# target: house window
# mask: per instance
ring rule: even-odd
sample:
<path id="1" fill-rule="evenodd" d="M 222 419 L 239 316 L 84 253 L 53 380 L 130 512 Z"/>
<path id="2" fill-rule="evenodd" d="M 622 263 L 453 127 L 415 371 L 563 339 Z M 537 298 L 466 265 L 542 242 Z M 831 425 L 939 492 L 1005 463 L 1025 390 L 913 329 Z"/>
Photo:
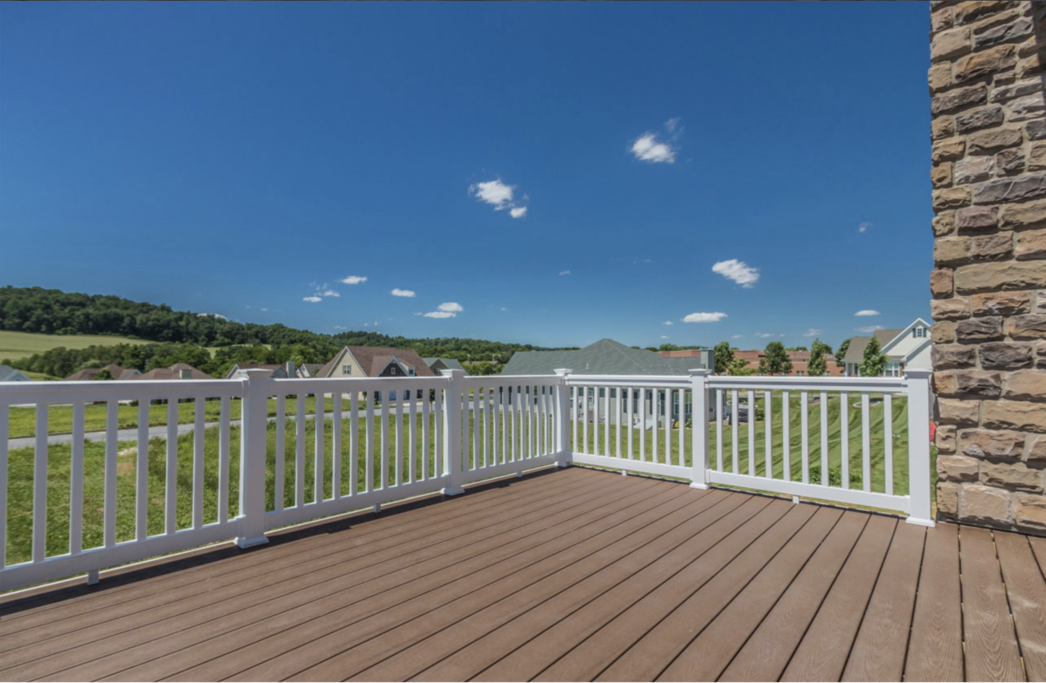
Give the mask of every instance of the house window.
<path id="1" fill-rule="evenodd" d="M 396 375 L 396 366 L 391 366 L 390 369 L 390 375 Z"/>
<path id="2" fill-rule="evenodd" d="M 408 370 L 408 374 L 411 376 L 415 376 L 415 369 L 412 367 L 411 366 Z"/>
<path id="3" fill-rule="evenodd" d="M 351 364 L 347 364 L 343 366 L 342 370 L 344 375 L 345 373 L 346 375 L 351 374 L 352 367 Z"/>
<path id="4" fill-rule="evenodd" d="M 919 338 L 927 338 L 927 328 L 923 327 L 916 327 L 914 330 L 914 337 Z"/>

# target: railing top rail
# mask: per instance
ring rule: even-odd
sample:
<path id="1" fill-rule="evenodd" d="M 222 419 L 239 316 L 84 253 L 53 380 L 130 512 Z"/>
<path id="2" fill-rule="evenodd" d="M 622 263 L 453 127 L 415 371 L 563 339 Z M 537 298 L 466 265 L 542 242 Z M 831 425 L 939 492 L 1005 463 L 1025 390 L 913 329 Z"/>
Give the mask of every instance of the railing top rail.
<path id="1" fill-rule="evenodd" d="M 687 385 L 692 381 L 688 375 L 674 376 L 648 375 L 592 375 L 572 374 L 567 376 L 567 385 L 607 386 L 620 386 L 635 385 L 653 387 Z"/>
<path id="2" fill-rule="evenodd" d="M 862 377 L 816 377 L 794 376 L 769 377 L 765 376 L 708 376 L 707 386 L 712 389 L 772 389 L 807 391 L 851 391 L 855 392 L 868 391 L 874 392 L 893 391 L 907 391 L 908 381 L 903 377 L 870 378 Z"/>
<path id="3" fill-rule="evenodd" d="M 70 403 L 115 400 L 141 400 L 161 398 L 218 398 L 243 396 L 244 380 L 122 380 L 100 381 L 14 382 L 0 382 L 0 405 L 11 405 L 35 403 Z"/>
<path id="4" fill-rule="evenodd" d="M 504 386 L 527 385 L 558 385 L 562 383 L 562 377 L 555 375 L 476 375 L 463 377 L 466 386 Z"/>
<path id="5" fill-rule="evenodd" d="M 289 378 L 273 379 L 270 387 L 274 387 L 273 393 L 319 392 L 328 393 L 335 391 L 363 391 L 393 389 L 430 389 L 446 387 L 449 377 L 430 377 L 407 376 L 400 377 Z"/>

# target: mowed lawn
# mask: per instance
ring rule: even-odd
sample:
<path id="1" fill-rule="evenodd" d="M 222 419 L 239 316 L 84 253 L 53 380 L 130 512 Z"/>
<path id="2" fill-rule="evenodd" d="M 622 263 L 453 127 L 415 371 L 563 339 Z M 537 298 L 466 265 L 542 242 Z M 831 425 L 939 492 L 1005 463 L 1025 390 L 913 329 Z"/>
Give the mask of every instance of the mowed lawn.
<path id="1" fill-rule="evenodd" d="M 143 340 L 116 336 L 98 335 L 52 335 L 0 330 L 0 362 L 6 359 L 13 360 L 18 360 L 59 347 L 70 349 L 80 349 L 95 345 L 112 345 L 124 343 L 133 344 L 146 344 L 151 342 Z"/>

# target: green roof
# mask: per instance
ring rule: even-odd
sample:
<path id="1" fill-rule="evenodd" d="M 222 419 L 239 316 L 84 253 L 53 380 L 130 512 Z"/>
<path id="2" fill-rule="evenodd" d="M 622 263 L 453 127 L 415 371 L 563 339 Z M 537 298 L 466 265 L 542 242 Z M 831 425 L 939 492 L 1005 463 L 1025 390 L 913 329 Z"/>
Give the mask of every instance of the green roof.
<path id="1" fill-rule="evenodd" d="M 579 350 L 516 352 L 502 370 L 500 375 L 552 375 L 555 369 L 566 368 L 577 374 L 622 375 L 686 375 L 690 369 L 702 367 L 701 358 L 667 358 L 651 351 L 634 349 L 609 339 L 603 339 Z"/>

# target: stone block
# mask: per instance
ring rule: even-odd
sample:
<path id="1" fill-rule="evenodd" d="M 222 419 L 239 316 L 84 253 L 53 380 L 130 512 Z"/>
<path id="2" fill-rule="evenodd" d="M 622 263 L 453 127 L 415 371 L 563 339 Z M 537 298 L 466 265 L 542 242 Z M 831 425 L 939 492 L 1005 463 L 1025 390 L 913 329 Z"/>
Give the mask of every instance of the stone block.
<path id="1" fill-rule="evenodd" d="M 1035 118 L 1041 118 L 1046 110 L 1046 96 L 1042 91 L 1015 99 L 1008 103 L 1009 114 L 1007 119 L 1011 122 L 1017 122 Z"/>
<path id="2" fill-rule="evenodd" d="M 1006 127 L 981 131 L 971 134 L 967 140 L 967 151 L 971 154 L 985 154 L 995 152 L 1020 145 L 1023 140 L 1023 131 L 1017 127 Z"/>
<path id="3" fill-rule="evenodd" d="M 1001 400 L 985 401 L 982 406 L 982 424 L 986 427 L 992 429 L 1008 429 L 1039 433 L 1046 433 L 1046 404 L 1022 401 Z"/>
<path id="4" fill-rule="evenodd" d="M 1003 326 L 1003 318 L 994 316 L 987 316 L 960 321 L 956 323 L 955 332 L 957 340 L 963 343 L 970 343 L 994 341 L 1000 340 L 1004 337 Z"/>
<path id="5" fill-rule="evenodd" d="M 1002 124 L 1004 120 L 1004 113 L 1002 107 L 997 105 L 993 105 L 961 113 L 955 116 L 956 127 L 959 134 L 964 134 Z"/>
<path id="6" fill-rule="evenodd" d="M 931 326 L 931 339 L 935 344 L 942 343 L 949 343 L 955 341 L 955 323 L 950 321 L 935 322 Z"/>
<path id="7" fill-rule="evenodd" d="M 962 487 L 959 503 L 959 518 L 970 523 L 1009 527 L 1014 521 L 1011 509 L 1011 494 L 1006 491 L 991 487 L 978 484 L 969 484 Z"/>
<path id="8" fill-rule="evenodd" d="M 1039 53 L 1034 53 L 1024 59 L 1019 59 L 1016 64 L 1015 75 L 1019 78 L 1040 74 L 1046 66 L 1046 60 L 1043 59 L 1043 55 Z"/>
<path id="9" fill-rule="evenodd" d="M 962 83 L 982 78 L 991 74 L 1013 67 L 1017 63 L 1016 46 L 1009 44 L 1003 44 L 993 48 L 977 51 L 962 57 L 955 62 L 953 76 L 956 83 Z"/>
<path id="10" fill-rule="evenodd" d="M 1040 228 L 1046 228 L 1046 201 L 1035 201 L 1021 204 L 1004 205 L 1000 208 L 998 225 L 1003 228 L 1018 230 Z"/>
<path id="11" fill-rule="evenodd" d="M 975 401 L 964 400 L 960 399 L 938 398 L 939 423 L 945 425 L 954 425 L 958 427 L 973 427 L 978 424 L 979 416 L 979 403 Z"/>
<path id="12" fill-rule="evenodd" d="M 931 113 L 935 116 L 940 114 L 949 113 L 969 107 L 986 103 L 988 90 L 987 86 L 983 84 L 951 89 L 934 95 L 931 101 Z"/>
<path id="13" fill-rule="evenodd" d="M 935 164 L 944 161 L 960 159 L 963 155 L 965 148 L 965 139 L 961 138 L 948 138 L 950 139 L 941 140 L 934 143 L 931 150 L 931 161 Z"/>
<path id="14" fill-rule="evenodd" d="M 971 190 L 970 186 L 953 188 L 939 189 L 932 193 L 934 210 L 938 210 L 968 206 L 971 200 Z M 984 196 L 986 200 L 980 203 L 993 203 L 1001 200 L 987 201 L 993 197 L 1016 191 L 1011 188 L 1004 189 L 1000 188 L 991 192 L 985 191 Z M 992 182 L 1014 182 L 1008 179 L 1001 181 L 989 181 Z"/>
<path id="15" fill-rule="evenodd" d="M 1031 438 L 1025 458 L 1027 462 L 1034 463 L 1039 466 L 1046 464 L 1046 436 L 1039 435 Z"/>
<path id="16" fill-rule="evenodd" d="M 1003 292 L 993 293 L 976 294 L 972 298 L 972 304 L 973 314 L 978 316 L 993 315 L 1005 316 L 1029 312 L 1031 296 L 1029 292 Z"/>
<path id="17" fill-rule="evenodd" d="M 954 117 L 950 116 L 942 116 L 934 119 L 931 123 L 931 139 L 936 140 L 947 138 L 956 135 L 956 126 Z"/>
<path id="18" fill-rule="evenodd" d="M 1014 251 L 1015 257 L 1020 260 L 1042 259 L 1046 258 L 1046 230 L 1037 230 L 1018 233 Z M 1045 263 L 1042 267 L 1046 267 Z"/>
<path id="19" fill-rule="evenodd" d="M 931 41 L 931 62 L 935 63 L 956 58 L 969 53 L 972 48 L 972 31 L 968 28 L 962 27 L 943 31 L 935 34 Z"/>
<path id="20" fill-rule="evenodd" d="M 983 181 L 992 177 L 995 173 L 996 157 L 989 156 L 974 156 L 961 159 L 954 163 L 954 181 L 957 185 Z M 948 166 L 948 180 L 950 181 L 953 175 L 951 162 L 947 162 Z"/>
<path id="21" fill-rule="evenodd" d="M 949 425 L 941 425 L 936 430 L 934 442 L 940 454 L 951 454 L 955 453 L 957 445 L 956 436 L 956 427 Z"/>
<path id="22" fill-rule="evenodd" d="M 945 30 L 954 26 L 954 8 L 949 7 L 944 8 L 931 13 L 931 32 L 936 33 Z"/>
<path id="23" fill-rule="evenodd" d="M 959 298 L 952 298 L 950 299 L 939 299 L 931 300 L 931 314 L 934 320 L 960 320 L 970 317 L 971 311 L 971 305 L 969 299 Z"/>
<path id="24" fill-rule="evenodd" d="M 995 26 L 978 34 L 975 31 L 974 40 L 974 45 L 976 49 L 1023 39 L 1031 34 L 1033 30 L 1033 23 L 1031 19 L 1026 17 L 1021 17 L 1000 25 Z"/>
<path id="25" fill-rule="evenodd" d="M 945 62 L 932 66 L 928 71 L 928 84 L 930 93 L 935 94 L 952 86 L 952 67 L 950 63 Z"/>
<path id="26" fill-rule="evenodd" d="M 1016 493 L 1015 521 L 1018 528 L 1027 531 L 1046 531 L 1046 497 L 1032 494 Z"/>
<path id="27" fill-rule="evenodd" d="M 1010 3 L 1005 0 L 967 0 L 969 1 L 959 3 L 955 7 L 955 15 L 954 19 L 956 24 L 968 24 L 982 17 L 1006 10 L 1010 7 Z"/>
<path id="28" fill-rule="evenodd" d="M 953 162 L 943 162 L 933 166 L 932 165 L 930 174 L 931 182 L 934 188 L 947 187 L 952 184 L 953 166 Z M 971 183 L 976 181 L 967 181 Z"/>
<path id="29" fill-rule="evenodd" d="M 968 237 L 955 237 L 935 240 L 933 252 L 934 260 L 937 265 L 947 265 L 964 263 L 969 261 L 970 257 L 970 249 L 971 239 Z"/>
<path id="30" fill-rule="evenodd" d="M 1042 119 L 1034 119 L 1027 122 L 1024 127 L 1024 131 L 1027 139 L 1035 141 L 1038 140 L 1046 139 L 1046 120 Z"/>
<path id="31" fill-rule="evenodd" d="M 933 374 L 934 391 L 940 397 L 957 397 L 966 396 L 980 398 L 994 398 L 1000 396 L 1002 389 L 1002 378 L 998 372 L 975 370 L 969 370 L 938 371 Z"/>
<path id="32" fill-rule="evenodd" d="M 1036 300 L 1033 311 L 1040 313 L 1046 313 L 1046 290 L 1041 290 L 1036 293 Z"/>
<path id="33" fill-rule="evenodd" d="M 1003 102 L 1039 92 L 1043 91 L 1043 85 L 1039 79 L 1035 78 L 1029 78 L 1006 85 L 993 88 L 991 94 L 990 98 L 992 102 Z"/>
<path id="34" fill-rule="evenodd" d="M 964 429 L 959 432 L 959 451 L 968 457 L 1017 460 L 1021 457 L 1025 436 L 1019 432 L 1009 431 L 996 431 L 981 429 Z"/>
<path id="35" fill-rule="evenodd" d="M 983 261 L 998 260 L 1010 257 L 1013 251 L 1013 239 L 1010 233 L 1001 233 L 1001 234 L 977 236 L 971 239 L 970 256 L 974 261 Z"/>
<path id="36" fill-rule="evenodd" d="M 1040 314 L 1035 314 L 1019 315 L 1009 319 L 1007 325 L 1007 332 L 1013 339 L 1046 339 L 1046 314 Z"/>
<path id="37" fill-rule="evenodd" d="M 1025 170 L 1025 159 L 1023 151 L 1018 148 L 1011 148 L 998 153 L 995 157 L 995 164 L 996 174 L 1000 176 L 1008 176 L 1020 173 Z"/>
<path id="38" fill-rule="evenodd" d="M 1028 171 L 1036 171 L 1046 169 L 1046 144 L 1040 143 L 1030 146 L 1027 156 L 1026 167 Z"/>
<path id="39" fill-rule="evenodd" d="M 956 482 L 973 482 L 979 480 L 979 468 L 980 462 L 976 459 L 964 456 L 955 456 L 939 455 L 936 464 L 939 479 Z"/>
<path id="40" fill-rule="evenodd" d="M 1008 178 L 1003 178 L 982 183 L 974 187 L 973 200 L 975 204 L 991 204 L 1003 202 L 1012 203 L 1040 197 L 1046 195 L 1046 174 L 1037 174 Z M 964 188 L 954 188 L 952 189 L 939 190 L 933 194 L 944 193 L 938 202 L 944 208 L 960 206 L 963 199 L 953 192 Z"/>
<path id="41" fill-rule="evenodd" d="M 1006 378 L 1004 395 L 1007 399 L 1038 402 L 1046 402 L 1046 372 L 1034 370 L 1021 370 L 1011 374 Z"/>
<path id="42" fill-rule="evenodd" d="M 981 345 L 978 350 L 981 362 L 981 367 L 985 369 L 1012 370 L 1032 367 L 1034 360 L 1034 350 L 1031 344 L 1010 342 L 995 342 Z"/>
<path id="43" fill-rule="evenodd" d="M 977 347 L 968 345 L 954 344 L 936 344 L 930 349 L 934 368 L 939 371 L 944 370 L 972 368 L 976 367 Z"/>
<path id="44" fill-rule="evenodd" d="M 932 271 L 930 277 L 930 286 L 931 292 L 934 297 L 946 297 L 951 296 L 953 289 L 953 271 L 949 268 L 939 268 Z"/>
<path id="45" fill-rule="evenodd" d="M 960 233 L 977 232 L 982 232 L 994 229 L 999 225 L 999 207 L 993 206 L 970 206 L 949 214 L 955 217 L 954 221 Z"/>
<path id="46" fill-rule="evenodd" d="M 954 276 L 956 291 L 961 294 L 969 294 L 987 291 L 1006 291 L 1034 289 L 1046 286 L 1046 269 L 1036 262 L 1002 262 L 966 265 L 956 269 Z"/>
<path id="47" fill-rule="evenodd" d="M 937 485 L 936 498 L 938 516 L 943 519 L 956 519 L 958 510 L 958 484 L 938 481 Z"/>
<path id="48" fill-rule="evenodd" d="M 1043 490 L 1042 479 L 1043 473 L 1041 469 L 1030 468 L 1022 462 L 1006 463 L 997 463 L 983 460 L 980 465 L 980 481 L 986 485 L 1004 488 L 1009 490 L 1039 493 Z"/>

